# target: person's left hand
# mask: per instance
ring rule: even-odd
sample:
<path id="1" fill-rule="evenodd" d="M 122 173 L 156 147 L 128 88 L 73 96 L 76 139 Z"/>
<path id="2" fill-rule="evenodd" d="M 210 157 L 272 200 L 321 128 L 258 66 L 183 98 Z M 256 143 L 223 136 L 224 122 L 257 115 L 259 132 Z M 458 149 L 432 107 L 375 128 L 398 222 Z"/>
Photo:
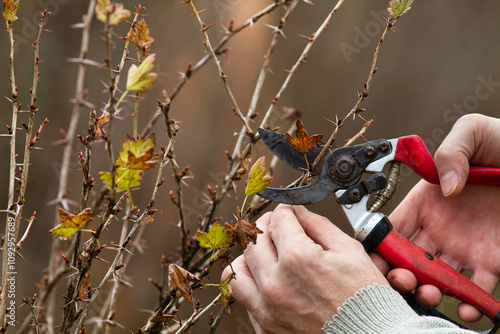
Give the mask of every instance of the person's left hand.
<path id="1" fill-rule="evenodd" d="M 268 212 L 257 221 L 257 225 L 264 233 L 259 236 L 256 244 L 249 244 L 242 255 L 233 261 L 232 266 L 236 275 L 231 282 L 234 298 L 245 306 L 250 313 L 253 325 L 257 333 L 320 333 L 323 325 L 330 320 L 340 306 L 359 289 L 373 284 L 388 285 L 387 281 L 371 260 L 360 243 L 343 232 L 326 218 L 310 212 L 302 206 L 279 205 L 272 214 Z M 222 278 L 227 277 L 231 271 L 229 266 L 223 273 Z"/>

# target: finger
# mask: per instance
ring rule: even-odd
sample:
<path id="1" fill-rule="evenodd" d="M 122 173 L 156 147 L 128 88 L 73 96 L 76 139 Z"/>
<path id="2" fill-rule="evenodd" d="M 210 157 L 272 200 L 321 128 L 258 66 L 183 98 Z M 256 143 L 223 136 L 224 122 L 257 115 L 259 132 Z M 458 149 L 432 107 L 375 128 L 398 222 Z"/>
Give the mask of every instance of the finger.
<path id="1" fill-rule="evenodd" d="M 439 250 L 436 244 L 430 236 L 424 231 L 419 231 L 411 240 L 411 242 L 420 247 L 424 249 L 424 250 L 433 254 L 438 254 Z"/>
<path id="2" fill-rule="evenodd" d="M 439 258 L 454 269 L 460 272 L 462 269 L 460 262 L 455 259 L 456 258 L 443 252 L 439 256 Z"/>
<path id="3" fill-rule="evenodd" d="M 442 294 L 440 290 L 436 287 L 432 285 L 423 285 L 418 287 L 415 293 L 415 297 L 418 304 L 426 308 L 435 308 L 441 303 L 442 299 Z"/>
<path id="4" fill-rule="evenodd" d="M 271 217 L 271 213 L 267 213 L 256 221 L 257 226 L 263 233 L 259 235 L 255 244 L 251 243 L 245 248 L 244 253 L 245 260 L 253 276 L 259 283 L 263 277 L 267 276 L 277 262 L 277 253 L 276 248 L 271 238 L 269 230 L 269 225 Z"/>
<path id="5" fill-rule="evenodd" d="M 332 250 L 339 253 L 351 250 L 353 243 L 356 242 L 353 238 L 348 235 L 341 230 L 329 220 L 327 218 L 311 212 L 302 206 L 294 206 L 293 209 L 299 223 L 307 235 L 316 243 L 322 246 L 326 250 Z"/>
<path id="6" fill-rule="evenodd" d="M 254 310 L 260 304 L 259 299 L 259 293 L 257 285 L 251 271 L 246 262 L 244 256 L 239 256 L 232 262 L 231 266 L 226 267 L 222 275 L 222 280 L 226 278 L 231 272 L 231 270 L 234 270 L 235 275 L 230 283 L 233 289 L 233 297 L 246 308 L 250 310 Z"/>
<path id="7" fill-rule="evenodd" d="M 255 333 L 256 334 L 260 334 L 264 333 L 263 329 L 262 328 L 256 320 L 252 314 L 253 313 L 248 312 L 248 316 L 251 323 L 254 329 Z"/>
<path id="8" fill-rule="evenodd" d="M 421 223 L 419 213 L 420 215 L 422 197 L 425 190 L 426 185 L 425 181 L 420 181 L 395 209 L 391 214 L 389 218 L 396 231 L 407 238 L 413 235 L 420 227 Z"/>
<path id="9" fill-rule="evenodd" d="M 299 223 L 292 207 L 293 206 L 281 204 L 273 211 L 269 225 L 269 233 L 275 245 L 278 254 L 278 258 L 289 251 L 290 249 L 294 249 L 298 246 L 303 248 L 315 243 L 307 236 L 303 228 Z"/>
<path id="10" fill-rule="evenodd" d="M 469 114 L 459 119 L 454 125 L 450 132 L 436 152 L 435 157 L 435 161 L 440 179 L 441 187 L 442 191 L 445 196 L 454 196 L 459 194 L 465 185 L 468 175 L 470 161 L 475 164 L 481 166 L 496 166 L 500 165 L 500 155 L 490 154 L 498 145 L 500 138 L 498 131 L 499 120 L 497 119 L 476 114 Z"/>
<path id="11" fill-rule="evenodd" d="M 373 263 L 374 263 L 384 276 L 392 269 L 392 267 L 389 262 L 384 259 L 383 257 L 378 254 L 374 252 L 370 252 L 369 255 Z"/>
<path id="12" fill-rule="evenodd" d="M 495 275 L 487 271 L 483 270 L 475 270 L 470 280 L 490 294 L 493 294 L 495 290 L 499 283 L 499 278 Z M 458 313 L 461 319 L 468 322 L 474 322 L 480 320 L 482 314 L 476 308 L 471 305 L 465 303 L 461 303 L 458 308 Z"/>
<path id="13" fill-rule="evenodd" d="M 400 268 L 396 268 L 388 272 L 387 279 L 393 288 L 401 293 L 408 293 L 416 289 L 418 283 L 416 278 L 414 274 L 410 271 L 406 269 Z"/>

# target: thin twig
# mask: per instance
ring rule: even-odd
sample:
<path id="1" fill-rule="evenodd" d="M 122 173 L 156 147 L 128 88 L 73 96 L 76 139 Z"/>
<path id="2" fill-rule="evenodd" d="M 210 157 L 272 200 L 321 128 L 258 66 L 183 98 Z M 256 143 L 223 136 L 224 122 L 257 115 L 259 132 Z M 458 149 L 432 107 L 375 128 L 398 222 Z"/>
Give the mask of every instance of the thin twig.
<path id="1" fill-rule="evenodd" d="M 169 141 L 167 148 L 166 148 L 159 166 L 155 186 L 152 193 L 150 202 L 139 218 L 135 221 L 133 226 L 127 235 L 125 239 L 126 240 L 117 251 L 114 259 L 110 265 L 107 272 L 101 281 L 98 287 L 93 291 L 92 296 L 85 306 L 84 306 L 78 319 L 77 330 L 81 326 L 86 319 L 89 311 L 93 303 L 102 290 L 105 284 L 114 273 L 115 269 L 125 250 L 126 246 L 130 244 L 127 240 L 132 240 L 132 236 L 136 233 L 137 229 L 141 230 L 140 227 L 144 224 L 141 224 L 148 216 L 151 220 L 151 216 L 155 213 L 151 211 L 155 203 L 159 188 L 163 183 L 162 179 L 163 169 L 168 159 L 168 155 L 173 144 L 173 141 Z M 135 241 L 131 243 L 131 248 L 136 248 L 139 241 L 136 235 Z M 129 259 L 125 261 L 131 260 Z"/>
<path id="2" fill-rule="evenodd" d="M 260 97 L 269 68 L 270 61 L 279 40 L 280 36 L 284 36 L 283 29 L 295 7 L 300 0 L 294 0 L 289 4 L 284 16 L 280 20 L 278 24 L 274 29 L 273 37 L 269 46 L 262 65 L 252 97 L 249 108 L 247 112 L 246 119 L 248 120 L 255 112 L 258 101 Z M 240 132 L 231 157 L 238 157 L 245 137 L 245 128 L 243 127 Z"/>
<path id="3" fill-rule="evenodd" d="M 212 302 L 203 308 L 194 311 L 190 318 L 183 323 L 182 327 L 174 334 L 179 334 L 184 332 L 189 329 L 192 325 L 198 321 L 198 319 L 212 307 L 216 305 L 217 302 L 221 296 L 221 294 L 219 294 Z"/>
<path id="4" fill-rule="evenodd" d="M 22 210 L 24 205 L 28 174 L 30 163 L 31 152 L 38 138 L 40 130 L 36 134 L 35 138 L 32 138 L 34 119 L 37 109 L 36 105 L 38 81 L 39 81 L 39 46 L 42 33 L 45 28 L 46 11 L 42 13 L 37 38 L 33 44 L 34 52 L 34 63 L 33 84 L 31 90 L 30 114 L 28 124 L 24 126 L 26 133 L 23 164 L 20 170 L 21 174 L 17 204 L 14 203 L 15 190 L 14 187 L 16 180 L 16 136 L 17 120 L 19 112 L 18 97 L 17 93 L 18 89 L 16 85 L 14 65 L 15 42 L 13 34 L 13 26 L 10 20 L 6 20 L 10 41 L 11 51 L 9 60 L 12 98 L 12 120 L 10 150 L 10 167 L 9 184 L 8 207 L 7 221 L 5 225 L 5 248 L 7 248 L 7 239 L 16 245 L 22 216 Z M 5 325 L 5 317 L 7 305 L 7 281 L 9 272 L 15 272 L 15 269 L 10 268 L 8 259 L 11 252 L 6 249 L 3 253 L 2 274 L 2 279 L 1 286 L 4 287 L 0 295 L 0 326 Z M 15 255 L 16 249 L 12 250 Z M 46 124 L 45 120 L 42 124 Z"/>
<path id="5" fill-rule="evenodd" d="M 64 142 L 65 145 L 63 150 L 61 166 L 58 183 L 57 202 L 58 200 L 67 211 L 70 207 L 65 203 L 64 196 L 67 191 L 71 161 L 73 153 L 73 146 L 77 128 L 83 99 L 86 70 L 86 64 L 83 62 L 78 65 L 78 71 L 76 77 L 76 84 L 74 102 L 70 122 Z M 90 31 L 91 25 L 94 15 L 96 0 L 90 0 L 82 27 L 82 37 L 79 56 L 80 59 L 86 59 L 88 53 L 88 49 L 90 38 Z M 51 249 L 49 257 L 48 274 L 48 280 L 52 281 L 57 277 L 56 273 L 62 271 L 57 267 L 64 266 L 59 256 L 60 242 L 59 238 L 54 238 L 51 245 Z M 40 307 L 36 311 L 38 316 L 45 306 L 46 320 L 49 333 L 53 333 L 56 298 L 55 294 L 48 295 L 47 305 L 44 305 L 45 299 L 41 298 L 40 302 Z M 56 225 L 60 223 L 59 215 L 56 208 L 54 217 L 54 221 Z M 43 284 L 40 288 L 39 296 L 45 295 L 44 291 L 42 290 L 46 288 Z"/>
<path id="6" fill-rule="evenodd" d="M 250 17 L 239 26 L 234 28 L 227 29 L 225 35 L 214 49 L 215 54 L 217 55 L 221 54 L 224 50 L 223 48 L 230 39 L 240 32 L 249 27 L 253 26 L 253 24 L 266 15 L 271 13 L 276 9 L 285 4 L 289 0 L 278 0 L 269 5 Z M 203 57 L 193 66 L 189 65 L 187 70 L 181 74 L 179 81 L 170 95 L 170 100 L 173 101 L 192 76 L 196 73 L 213 57 L 208 53 Z M 142 132 L 141 136 L 145 137 L 150 133 L 157 120 L 162 114 L 161 112 L 156 112 L 150 119 Z"/>
<path id="7" fill-rule="evenodd" d="M 387 24 L 377 45 L 374 54 L 368 78 L 364 85 L 363 93 L 358 93 L 356 102 L 354 106 L 344 118 L 339 122 L 328 140 L 320 153 L 317 157 L 312 165 L 312 171 L 316 166 L 321 161 L 328 151 L 330 146 L 333 142 L 339 129 L 352 117 L 358 112 L 361 104 L 365 99 L 368 95 L 371 84 L 377 70 L 376 65 L 380 50 L 386 34 L 392 27 L 395 21 L 391 18 L 387 20 Z"/>
<path id="8" fill-rule="evenodd" d="M 364 124 L 363 126 L 358 133 L 357 133 L 352 137 L 348 140 L 344 146 L 345 147 L 349 146 L 353 143 L 358 139 L 360 138 L 364 138 L 364 136 L 368 127 L 371 126 L 374 120 L 375 119 L 371 119 L 371 120 L 364 122 Z"/>
<path id="9" fill-rule="evenodd" d="M 228 84 L 226 75 L 225 75 L 218 58 L 211 44 L 207 31 L 213 24 L 208 26 L 202 21 L 198 11 L 195 6 L 192 0 L 185 0 L 191 7 L 193 11 L 194 15 L 198 21 L 200 25 L 202 33 L 204 37 L 205 42 L 205 46 L 212 57 L 218 69 L 219 75 L 222 80 L 225 89 L 233 106 L 233 110 L 237 116 L 241 119 L 248 133 L 252 133 L 253 132 L 251 128 L 248 123 L 248 121 L 242 113 L 233 94 L 231 89 Z"/>
<path id="10" fill-rule="evenodd" d="M 5 236 L 9 237 L 9 226 L 16 218 L 14 208 L 16 173 L 16 143 L 17 121 L 19 111 L 18 98 L 18 90 L 16 85 L 16 81 L 14 63 L 15 49 L 16 45 L 14 39 L 12 21 L 6 20 L 7 30 L 9 35 L 10 47 L 9 65 L 10 71 L 11 93 L 12 95 L 10 101 L 12 104 L 12 122 L 9 130 L 10 140 L 10 156 L 8 203 L 8 212 L 5 227 Z M 3 288 L 0 295 L 0 326 L 4 325 L 6 320 L 4 316 L 7 308 L 7 289 Z M 2 280 L 2 287 L 7 287 L 7 277 L 8 251 L 3 251 Z M 18 232 L 18 228 L 13 228 L 12 233 Z M 16 241 L 17 237 L 13 239 Z"/>
<path id="11" fill-rule="evenodd" d="M 306 61 L 309 52 L 316 40 L 327 27 L 330 21 L 344 1 L 345 0 L 339 0 L 332 10 L 325 19 L 318 29 L 309 37 L 302 36 L 308 41 L 302 53 L 292 67 L 288 72 L 288 74 L 279 90 L 268 109 L 261 123 L 260 127 L 265 127 L 272 113 L 272 111 L 278 100 L 287 87 L 293 76 L 296 72 L 299 66 Z"/>

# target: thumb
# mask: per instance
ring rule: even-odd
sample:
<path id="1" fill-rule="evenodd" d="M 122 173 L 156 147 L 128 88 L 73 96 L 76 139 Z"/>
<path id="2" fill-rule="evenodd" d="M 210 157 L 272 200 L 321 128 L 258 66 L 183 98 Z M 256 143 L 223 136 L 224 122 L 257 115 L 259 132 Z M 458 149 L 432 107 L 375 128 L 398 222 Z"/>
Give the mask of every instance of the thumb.
<path id="1" fill-rule="evenodd" d="M 459 118 L 448 135 L 435 153 L 434 158 L 438 172 L 442 192 L 444 196 L 454 196 L 459 194 L 465 186 L 469 171 L 469 161 L 474 154 L 476 149 L 476 145 L 475 134 L 479 131 L 477 122 L 468 122 L 471 116 Z"/>

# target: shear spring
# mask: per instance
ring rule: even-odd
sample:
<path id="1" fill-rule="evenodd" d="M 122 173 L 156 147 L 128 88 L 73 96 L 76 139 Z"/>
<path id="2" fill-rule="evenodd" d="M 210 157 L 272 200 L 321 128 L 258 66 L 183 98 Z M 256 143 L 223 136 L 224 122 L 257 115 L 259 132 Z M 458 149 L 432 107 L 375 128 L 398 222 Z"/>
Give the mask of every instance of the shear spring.
<path id="1" fill-rule="evenodd" d="M 397 189 L 399 183 L 400 167 L 400 162 L 392 162 L 389 171 L 387 182 L 387 186 L 383 190 L 379 191 L 375 195 L 374 200 L 369 209 L 370 212 L 376 212 L 383 208 L 393 197 Z"/>

